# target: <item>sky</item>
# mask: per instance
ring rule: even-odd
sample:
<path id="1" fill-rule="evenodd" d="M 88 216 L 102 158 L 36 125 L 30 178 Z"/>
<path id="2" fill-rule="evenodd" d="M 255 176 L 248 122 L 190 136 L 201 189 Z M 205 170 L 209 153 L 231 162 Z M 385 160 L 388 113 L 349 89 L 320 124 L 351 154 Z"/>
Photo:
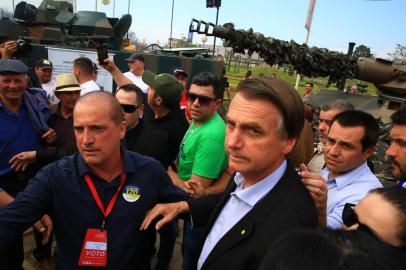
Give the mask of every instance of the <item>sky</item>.
<path id="1" fill-rule="evenodd" d="M 348 42 L 355 42 L 357 46 L 362 44 L 368 46 L 377 57 L 387 57 L 387 53 L 392 51 L 398 43 L 406 46 L 406 0 L 373 1 L 369 0 L 317 0 L 308 45 L 346 52 L 348 47 Z M 305 41 L 307 31 L 304 27 L 310 0 L 222 0 L 222 5 L 219 10 L 219 24 L 233 22 L 236 29 L 245 29 L 252 28 L 266 36 L 284 40 L 293 40 L 300 44 Z M 167 43 L 170 33 L 172 3 L 174 3 L 173 28 L 172 36 L 176 38 L 187 37 L 189 24 L 192 18 L 208 21 L 214 23 L 216 19 L 216 8 L 206 8 L 206 0 L 149 0 L 145 1 L 131 0 L 130 5 L 130 13 L 133 19 L 131 29 L 140 41 L 144 40 L 148 43 L 154 43 L 159 40 L 161 45 Z M 110 0 L 110 5 L 103 5 L 101 0 L 97 4 L 97 11 L 106 12 L 107 16 L 114 16 L 119 17 L 127 13 L 129 0 Z M 96 0 L 77 0 L 76 6 L 77 10 L 95 10 Z M 13 0 L 0 0 L 0 6 L 11 9 Z M 193 42 L 201 44 L 201 37 L 195 35 Z M 27 0 L 37 6 L 41 0 Z M 206 44 L 213 44 L 212 38 L 209 38 Z"/>

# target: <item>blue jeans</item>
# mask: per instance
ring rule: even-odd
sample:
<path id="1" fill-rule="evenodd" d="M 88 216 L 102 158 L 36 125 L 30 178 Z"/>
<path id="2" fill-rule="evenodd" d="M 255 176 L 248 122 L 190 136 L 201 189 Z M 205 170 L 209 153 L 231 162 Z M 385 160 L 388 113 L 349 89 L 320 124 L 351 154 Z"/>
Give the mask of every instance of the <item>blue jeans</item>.
<path id="1" fill-rule="evenodd" d="M 183 230 L 183 242 L 182 247 L 183 261 L 182 266 L 183 270 L 195 270 L 197 265 L 197 250 L 203 234 L 204 227 L 191 228 L 191 223 L 189 220 L 185 220 Z"/>

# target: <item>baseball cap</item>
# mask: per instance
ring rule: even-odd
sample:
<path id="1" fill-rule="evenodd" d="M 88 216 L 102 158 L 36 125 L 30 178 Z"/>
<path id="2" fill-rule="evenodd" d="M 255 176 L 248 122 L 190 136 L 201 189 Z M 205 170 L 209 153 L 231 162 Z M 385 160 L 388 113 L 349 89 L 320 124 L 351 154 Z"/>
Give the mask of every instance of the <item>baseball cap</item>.
<path id="1" fill-rule="evenodd" d="M 13 59 L 1 59 L 0 62 L 0 74 L 27 74 L 28 70 L 28 68 L 21 60 Z"/>
<path id="2" fill-rule="evenodd" d="M 142 77 L 143 81 L 152 88 L 156 91 L 157 95 L 161 97 L 166 105 L 172 108 L 179 104 L 181 98 L 182 92 L 183 87 L 172 74 L 164 73 L 157 75 L 152 72 L 148 70 L 145 70 Z"/>
<path id="3" fill-rule="evenodd" d="M 129 62 L 138 60 L 144 63 L 145 61 L 143 56 L 139 54 L 135 53 L 133 54 L 128 58 L 127 57 L 126 61 L 130 61 Z"/>
<path id="4" fill-rule="evenodd" d="M 185 75 L 183 76 L 188 77 L 188 75 L 183 69 L 179 68 L 174 68 L 173 71 L 174 76 L 176 76 L 180 74 Z"/>
<path id="5" fill-rule="evenodd" d="M 47 59 L 41 59 L 36 62 L 36 67 L 42 69 L 52 69 L 53 67 L 53 66 L 52 62 Z"/>
<path id="6" fill-rule="evenodd" d="M 79 83 L 76 78 L 74 74 L 70 73 L 66 73 L 68 74 L 61 74 L 56 76 L 56 87 L 54 91 L 55 92 L 74 91 L 80 91 L 81 89 Z"/>

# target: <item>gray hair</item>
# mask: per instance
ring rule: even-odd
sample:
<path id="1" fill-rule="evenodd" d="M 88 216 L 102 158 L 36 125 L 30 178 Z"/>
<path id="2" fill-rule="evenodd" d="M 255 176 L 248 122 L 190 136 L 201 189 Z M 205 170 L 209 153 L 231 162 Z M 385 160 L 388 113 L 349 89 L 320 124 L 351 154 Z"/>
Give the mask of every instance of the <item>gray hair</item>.
<path id="1" fill-rule="evenodd" d="M 322 104 L 321 110 L 324 111 L 337 110 L 341 112 L 350 110 L 354 110 L 354 105 L 351 103 L 347 101 L 341 99 L 337 99 L 335 100 L 329 101 L 329 102 L 323 105 Z"/>

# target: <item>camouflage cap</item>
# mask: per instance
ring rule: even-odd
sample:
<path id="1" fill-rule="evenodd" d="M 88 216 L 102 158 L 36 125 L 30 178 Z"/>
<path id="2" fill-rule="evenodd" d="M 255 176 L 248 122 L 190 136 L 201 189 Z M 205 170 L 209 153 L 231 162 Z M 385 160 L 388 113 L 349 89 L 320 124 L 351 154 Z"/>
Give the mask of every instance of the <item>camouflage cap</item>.
<path id="1" fill-rule="evenodd" d="M 1 59 L 0 62 L 0 74 L 4 75 L 5 74 L 27 74 L 28 70 L 28 68 L 22 61 L 15 59 Z"/>
<path id="2" fill-rule="evenodd" d="M 163 99 L 164 104 L 172 108 L 179 104 L 181 98 L 182 92 L 183 87 L 172 74 L 164 73 L 157 75 L 152 72 L 148 70 L 145 70 L 142 77 L 143 81 L 152 88 L 156 91 L 157 95 Z"/>

